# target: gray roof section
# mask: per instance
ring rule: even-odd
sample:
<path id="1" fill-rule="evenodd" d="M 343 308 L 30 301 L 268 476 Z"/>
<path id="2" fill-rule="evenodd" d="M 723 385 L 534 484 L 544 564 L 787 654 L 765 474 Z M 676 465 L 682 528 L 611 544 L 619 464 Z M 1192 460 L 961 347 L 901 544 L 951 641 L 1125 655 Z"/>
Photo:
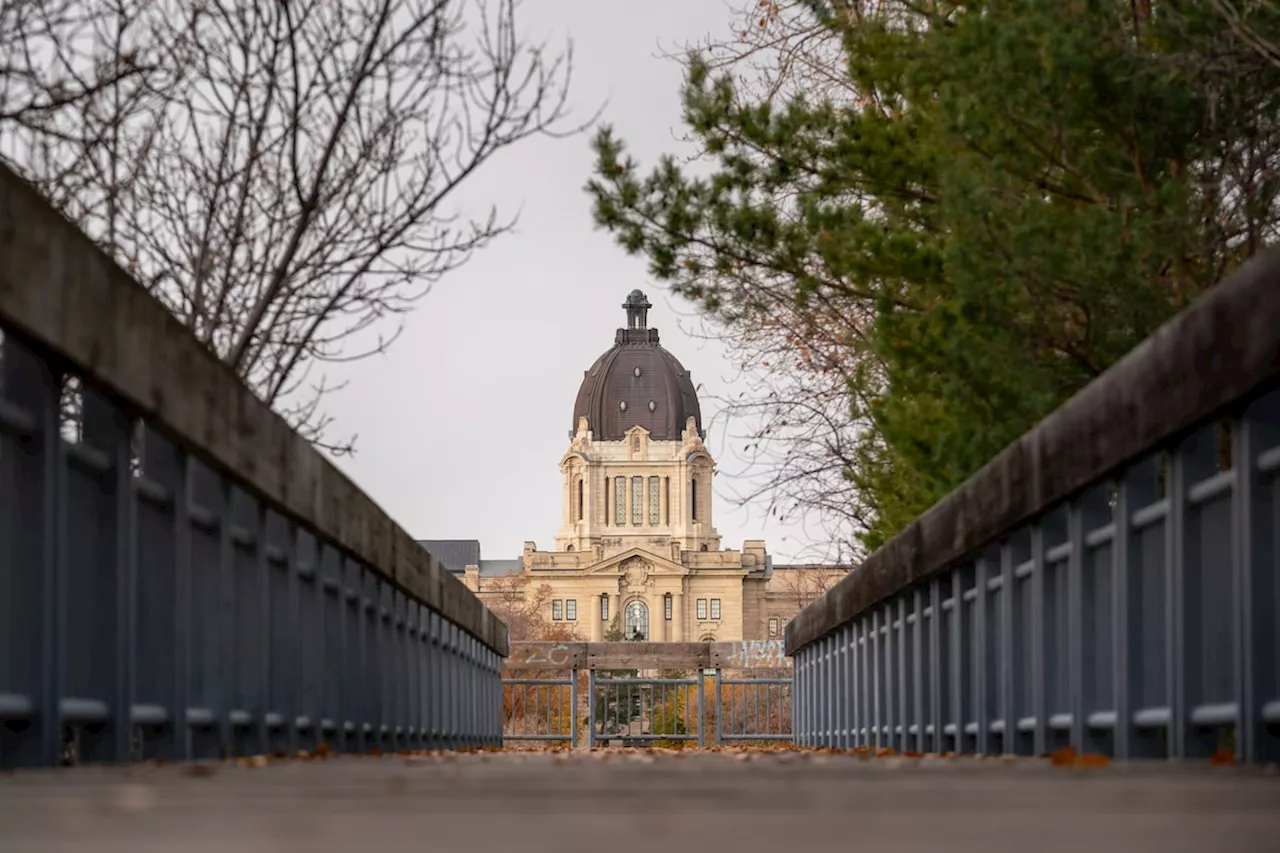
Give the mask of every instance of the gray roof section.
<path id="1" fill-rule="evenodd" d="M 519 573 L 523 566 L 521 558 L 507 559 L 481 560 L 479 564 L 479 573 L 481 577 L 502 577 Z"/>
<path id="2" fill-rule="evenodd" d="M 416 540 L 441 563 L 453 574 L 462 574 L 468 565 L 480 565 L 480 544 L 478 540 Z"/>

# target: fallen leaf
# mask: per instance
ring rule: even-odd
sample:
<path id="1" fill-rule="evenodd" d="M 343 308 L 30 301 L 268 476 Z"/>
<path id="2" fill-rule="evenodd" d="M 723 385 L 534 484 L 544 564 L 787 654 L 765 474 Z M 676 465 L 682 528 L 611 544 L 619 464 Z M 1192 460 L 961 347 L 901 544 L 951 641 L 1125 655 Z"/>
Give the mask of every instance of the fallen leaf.
<path id="1" fill-rule="evenodd" d="M 1075 765 L 1083 767 L 1107 767 L 1111 759 L 1104 755 L 1093 753 L 1086 753 L 1079 756 L 1076 760 Z"/>
<path id="2" fill-rule="evenodd" d="M 1235 763 L 1235 753 L 1233 749 L 1229 747 L 1220 747 L 1212 753 L 1209 760 L 1211 765 L 1230 765 Z"/>
<path id="3" fill-rule="evenodd" d="M 1077 755 L 1076 750 L 1072 746 L 1067 746 L 1058 749 L 1049 754 L 1049 758 L 1052 765 L 1057 766 L 1064 766 L 1073 764 Z"/>

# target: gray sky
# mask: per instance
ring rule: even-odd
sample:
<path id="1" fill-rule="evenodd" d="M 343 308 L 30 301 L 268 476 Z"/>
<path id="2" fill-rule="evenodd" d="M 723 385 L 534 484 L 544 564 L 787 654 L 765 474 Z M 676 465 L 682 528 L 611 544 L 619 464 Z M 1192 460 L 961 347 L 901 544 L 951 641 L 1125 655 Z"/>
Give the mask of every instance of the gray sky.
<path id="1" fill-rule="evenodd" d="M 478 538 L 485 558 L 516 557 L 525 539 L 549 548 L 561 520 L 560 459 L 567 446 L 574 398 L 585 369 L 610 346 L 623 317 L 621 303 L 631 288 L 642 287 L 654 303 L 649 322 L 660 329 L 663 343 L 691 371 L 695 382 L 721 394 L 735 371 L 718 346 L 682 331 L 697 324 L 689 306 L 658 287 L 647 277 L 644 259 L 627 257 L 608 233 L 595 230 L 584 185 L 593 167 L 588 135 L 562 140 L 537 139 L 512 148 L 468 180 L 462 200 L 477 213 L 491 200 L 504 212 L 520 211 L 519 226 L 440 283 L 406 319 L 406 329 L 389 354 L 347 366 L 334 376 L 350 383 L 329 401 L 336 435 L 358 434 L 357 457 L 338 463 L 401 524 L 418 538 Z M 680 152 L 680 65 L 660 55 L 708 35 L 729 33 L 734 16 L 722 0 L 534 0 L 523 5 L 520 24 L 531 37 L 574 42 L 573 106 L 582 120 L 604 104 L 603 120 L 612 123 L 643 164 L 652 164 L 662 152 Z M 775 558 L 792 558 L 808 541 L 799 527 L 765 523 L 765 507 L 735 508 L 725 496 L 734 488 L 717 405 L 701 394 L 712 452 L 722 459 L 714 518 L 727 548 L 737 548 L 745 538 L 765 538 Z"/>

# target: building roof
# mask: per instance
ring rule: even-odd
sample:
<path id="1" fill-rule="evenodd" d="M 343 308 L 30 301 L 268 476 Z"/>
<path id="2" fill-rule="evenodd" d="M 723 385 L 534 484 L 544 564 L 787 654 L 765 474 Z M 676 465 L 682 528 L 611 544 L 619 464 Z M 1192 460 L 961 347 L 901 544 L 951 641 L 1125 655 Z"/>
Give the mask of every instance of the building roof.
<path id="1" fill-rule="evenodd" d="M 479 576 L 484 577 L 504 577 L 519 573 L 523 567 L 523 560 L 519 557 L 509 559 L 503 559 L 481 560 L 479 564 Z"/>
<path id="2" fill-rule="evenodd" d="M 699 401 L 690 374 L 675 357 L 660 345 L 658 330 L 647 327 L 647 309 L 651 307 L 642 291 L 634 290 L 623 305 L 627 313 L 627 328 L 617 329 L 614 346 L 599 357 L 586 372 L 575 402 L 570 436 L 576 431 L 579 418 L 585 417 L 595 440 L 615 441 L 624 439 L 628 430 L 637 425 L 643 427 L 654 440 L 679 440 L 688 418 L 693 417 L 701 435 L 703 431 Z"/>
<path id="3" fill-rule="evenodd" d="M 462 574 L 468 565 L 480 566 L 480 544 L 478 540 L 460 540 L 418 540 L 418 544 L 422 546 L 444 565 L 447 570 L 456 574 Z"/>

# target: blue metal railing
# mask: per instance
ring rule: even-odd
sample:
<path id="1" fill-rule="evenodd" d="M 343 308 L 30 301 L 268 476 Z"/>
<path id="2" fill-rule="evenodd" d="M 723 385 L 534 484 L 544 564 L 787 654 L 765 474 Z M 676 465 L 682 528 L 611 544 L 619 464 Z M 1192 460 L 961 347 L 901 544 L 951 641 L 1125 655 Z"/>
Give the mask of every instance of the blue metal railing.
<path id="1" fill-rule="evenodd" d="M 257 402 L 154 302 L 11 174 L 0 171 L 0 659 L 0 767 L 161 758 L 175 760 L 302 750 L 360 751 L 475 747 L 501 743 L 501 662 L 507 651 L 506 628 L 352 485 Z"/>
<path id="2" fill-rule="evenodd" d="M 1223 283 L 896 537 L 787 627 L 787 649 L 795 658 L 795 725 L 799 744 L 928 752 L 1039 755 L 1064 747 L 1121 758 L 1209 756 L 1227 749 L 1241 761 L 1280 761 L 1280 298 L 1280 255 L 1272 253 Z"/>

